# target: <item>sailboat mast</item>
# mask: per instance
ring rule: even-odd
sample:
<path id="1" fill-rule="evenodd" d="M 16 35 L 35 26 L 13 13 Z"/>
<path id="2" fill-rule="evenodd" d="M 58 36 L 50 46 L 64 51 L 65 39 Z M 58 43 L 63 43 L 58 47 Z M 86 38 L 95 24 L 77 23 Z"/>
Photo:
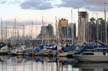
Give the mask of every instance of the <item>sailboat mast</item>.
<path id="1" fill-rule="evenodd" d="M 44 43 L 44 37 L 42 37 L 42 46 Z M 43 15 L 42 17 L 42 27 L 43 25 Z"/>
<path id="2" fill-rule="evenodd" d="M 3 41 L 3 31 L 2 28 L 3 30 L 2 26 L 3 28 L 3 22 L 1 18 L 1 41 Z"/>
<path id="3" fill-rule="evenodd" d="M 99 39 L 99 31 L 98 33 L 99 28 L 98 27 L 99 23 L 97 21 L 96 23 L 97 27 L 96 25 L 97 29 L 97 42 Z M 98 20 L 98 13 L 96 13 L 96 16 Z"/>
<path id="4" fill-rule="evenodd" d="M 106 16 L 106 3 L 104 3 L 104 13 L 105 25 L 105 33 L 106 31 L 105 36 L 106 44 L 107 46 L 107 27 Z"/>
<path id="5" fill-rule="evenodd" d="M 15 19 L 14 22 L 15 20 L 14 25 L 14 31 L 15 37 L 14 35 L 15 39 L 17 39 L 16 34 L 16 17 Z"/>
<path id="6" fill-rule="evenodd" d="M 32 20 L 31 27 L 31 37 L 33 37 L 33 22 Z"/>
<path id="7" fill-rule="evenodd" d="M 72 45 L 74 42 L 74 24 L 72 24 L 71 32 L 72 38 Z M 72 22 L 72 8 L 71 10 L 71 24 Z"/>
<path id="8" fill-rule="evenodd" d="M 25 38 L 25 26 L 23 24 L 23 38 Z"/>
<path id="9" fill-rule="evenodd" d="M 5 32 L 6 30 L 6 35 L 5 39 L 7 40 L 7 23 L 5 28 L 6 28 Z"/>
<path id="10" fill-rule="evenodd" d="M 32 20 L 31 27 L 31 40 L 33 40 L 33 28 L 34 22 Z M 34 47 L 34 44 L 31 45 Z"/>
<path id="11" fill-rule="evenodd" d="M 58 33 L 57 22 L 57 17 L 55 17 L 55 21 L 56 19 L 55 23 L 56 33 L 56 43 L 58 43 Z"/>
<path id="12" fill-rule="evenodd" d="M 59 37 L 59 33 L 57 21 L 57 17 L 55 17 L 55 22 L 56 34 L 56 38 L 55 36 L 56 40 L 56 43 L 57 47 L 56 52 L 57 58 L 59 53 L 58 52 L 59 42 L 60 44 Z"/>
<path id="13" fill-rule="evenodd" d="M 79 22 L 80 24 L 79 19 L 79 7 L 78 9 L 78 41 L 80 41 L 80 37 L 79 36 L 80 36 L 79 29 Z"/>

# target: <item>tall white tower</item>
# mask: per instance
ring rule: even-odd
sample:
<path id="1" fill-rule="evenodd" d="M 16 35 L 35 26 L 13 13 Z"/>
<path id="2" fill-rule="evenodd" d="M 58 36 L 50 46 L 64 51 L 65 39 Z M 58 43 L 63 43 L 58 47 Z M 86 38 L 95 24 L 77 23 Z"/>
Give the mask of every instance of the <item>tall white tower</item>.
<path id="1" fill-rule="evenodd" d="M 88 25 L 87 27 L 88 23 L 88 13 L 84 11 L 80 12 L 78 14 L 79 19 L 78 28 L 78 38 L 80 42 L 86 42 L 88 38 L 87 39 L 88 33 L 88 28 L 87 30 Z"/>

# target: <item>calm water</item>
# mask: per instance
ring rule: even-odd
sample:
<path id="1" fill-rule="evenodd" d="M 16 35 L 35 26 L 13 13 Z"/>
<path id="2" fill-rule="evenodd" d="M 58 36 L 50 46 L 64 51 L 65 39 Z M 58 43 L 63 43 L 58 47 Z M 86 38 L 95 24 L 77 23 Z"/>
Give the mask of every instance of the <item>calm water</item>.
<path id="1" fill-rule="evenodd" d="M 0 56 L 0 71 L 108 71 L 108 63 L 81 63 L 80 61 L 80 63 L 73 59 L 63 58 L 57 58 L 59 59 L 55 58 L 39 57 L 14 57 L 4 56 Z"/>

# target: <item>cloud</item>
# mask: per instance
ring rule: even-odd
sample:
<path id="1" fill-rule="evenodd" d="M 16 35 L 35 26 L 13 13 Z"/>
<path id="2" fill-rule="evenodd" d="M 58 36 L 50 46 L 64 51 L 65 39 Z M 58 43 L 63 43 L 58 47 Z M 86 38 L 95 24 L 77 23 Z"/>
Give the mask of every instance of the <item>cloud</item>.
<path id="1" fill-rule="evenodd" d="M 17 2 L 18 6 L 20 3 L 20 7 L 23 9 L 35 9 L 33 10 L 37 9 L 35 10 L 41 10 L 50 9 L 56 7 L 64 7 L 79 8 L 83 8 L 88 9 L 93 11 L 97 11 L 95 10 L 99 11 L 103 11 L 103 7 L 105 2 L 107 5 L 106 6 L 108 7 L 108 0 L 0 0 L 0 4 L 16 4 Z"/>
<path id="2" fill-rule="evenodd" d="M 22 1 L 16 0 L 0 0 L 0 4 L 17 4 L 21 2 Z"/>
<path id="3" fill-rule="evenodd" d="M 63 2 L 57 6 L 60 7 L 66 7 L 79 8 L 84 8 L 94 11 L 103 11 L 104 4 L 105 2 L 107 7 L 108 5 L 108 0 L 60 0 Z"/>
<path id="4" fill-rule="evenodd" d="M 84 1 L 82 0 L 62 0 L 62 3 L 57 6 L 60 7 L 69 7 L 78 8 L 83 6 L 84 5 Z"/>
<path id="5" fill-rule="evenodd" d="M 5 4 L 6 2 L 7 1 L 3 1 L 1 0 L 0 3 L 1 4 Z"/>
<path id="6" fill-rule="evenodd" d="M 41 10 L 53 8 L 53 7 L 50 0 L 25 0 L 20 6 L 22 7 L 20 8 L 27 9 L 34 9 Z"/>

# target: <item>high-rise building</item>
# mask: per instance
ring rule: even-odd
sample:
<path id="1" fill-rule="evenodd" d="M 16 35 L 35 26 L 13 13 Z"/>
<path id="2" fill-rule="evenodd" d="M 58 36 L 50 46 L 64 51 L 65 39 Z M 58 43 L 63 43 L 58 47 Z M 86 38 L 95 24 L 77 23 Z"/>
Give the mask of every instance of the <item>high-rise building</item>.
<path id="1" fill-rule="evenodd" d="M 88 35 L 89 33 L 88 40 L 89 42 L 93 42 L 97 40 L 97 25 L 95 20 L 96 19 L 92 17 L 91 19 L 90 17 L 90 22 L 88 24 Z"/>
<path id="2" fill-rule="evenodd" d="M 40 33 L 38 37 L 39 38 L 53 38 L 54 36 L 54 29 L 52 25 L 50 24 L 47 25 L 49 26 L 42 26 L 41 29 Z"/>
<path id="3" fill-rule="evenodd" d="M 47 32 L 47 26 L 41 26 L 41 32 L 39 32 L 43 35 L 45 35 Z"/>
<path id="4" fill-rule="evenodd" d="M 104 42 L 105 42 L 105 33 L 106 35 L 105 26 L 105 20 L 102 19 L 104 18 L 98 18 L 96 22 L 97 24 L 97 29 L 98 27 L 97 33 L 98 35 L 97 40 Z M 108 37 L 108 36 L 107 35 L 107 37 Z"/>
<path id="5" fill-rule="evenodd" d="M 50 24 L 48 24 L 47 28 L 47 32 L 50 38 L 51 36 L 53 39 L 54 33 L 54 29 L 52 25 Z"/>
<path id="6" fill-rule="evenodd" d="M 69 24 L 67 19 L 63 18 L 59 20 L 58 28 L 59 32 L 59 38 L 60 36 L 61 43 L 64 43 L 62 44 L 67 43 L 68 44 L 69 43 L 70 44 L 71 42 L 72 44 L 76 37 L 76 25 L 73 23 L 71 23 Z"/>
<path id="7" fill-rule="evenodd" d="M 72 39 L 73 37 L 75 40 L 76 36 L 76 27 L 75 23 L 70 23 L 68 26 L 68 37 Z"/>
<path id="8" fill-rule="evenodd" d="M 78 28 L 78 38 L 80 42 L 84 42 L 88 41 L 88 36 L 87 38 L 88 34 L 88 29 L 87 31 L 88 25 L 88 13 L 85 11 L 81 11 L 83 12 L 79 12 L 78 15 L 79 19 Z"/>
<path id="9" fill-rule="evenodd" d="M 67 27 L 68 25 L 68 20 L 64 18 L 63 18 L 59 20 L 59 25 L 62 27 Z"/>
<path id="10" fill-rule="evenodd" d="M 43 40 L 45 41 L 41 43 L 45 44 L 49 44 L 51 43 L 55 40 L 54 37 L 55 39 L 54 33 L 54 29 L 52 25 L 50 24 L 47 25 L 49 26 L 42 26 L 41 29 L 40 33 L 37 38 L 41 40 Z"/>
<path id="11" fill-rule="evenodd" d="M 68 20 L 63 18 L 59 20 L 59 23 L 58 27 L 59 31 L 59 35 L 62 39 L 66 39 L 68 35 L 67 36 L 68 26 Z"/>

